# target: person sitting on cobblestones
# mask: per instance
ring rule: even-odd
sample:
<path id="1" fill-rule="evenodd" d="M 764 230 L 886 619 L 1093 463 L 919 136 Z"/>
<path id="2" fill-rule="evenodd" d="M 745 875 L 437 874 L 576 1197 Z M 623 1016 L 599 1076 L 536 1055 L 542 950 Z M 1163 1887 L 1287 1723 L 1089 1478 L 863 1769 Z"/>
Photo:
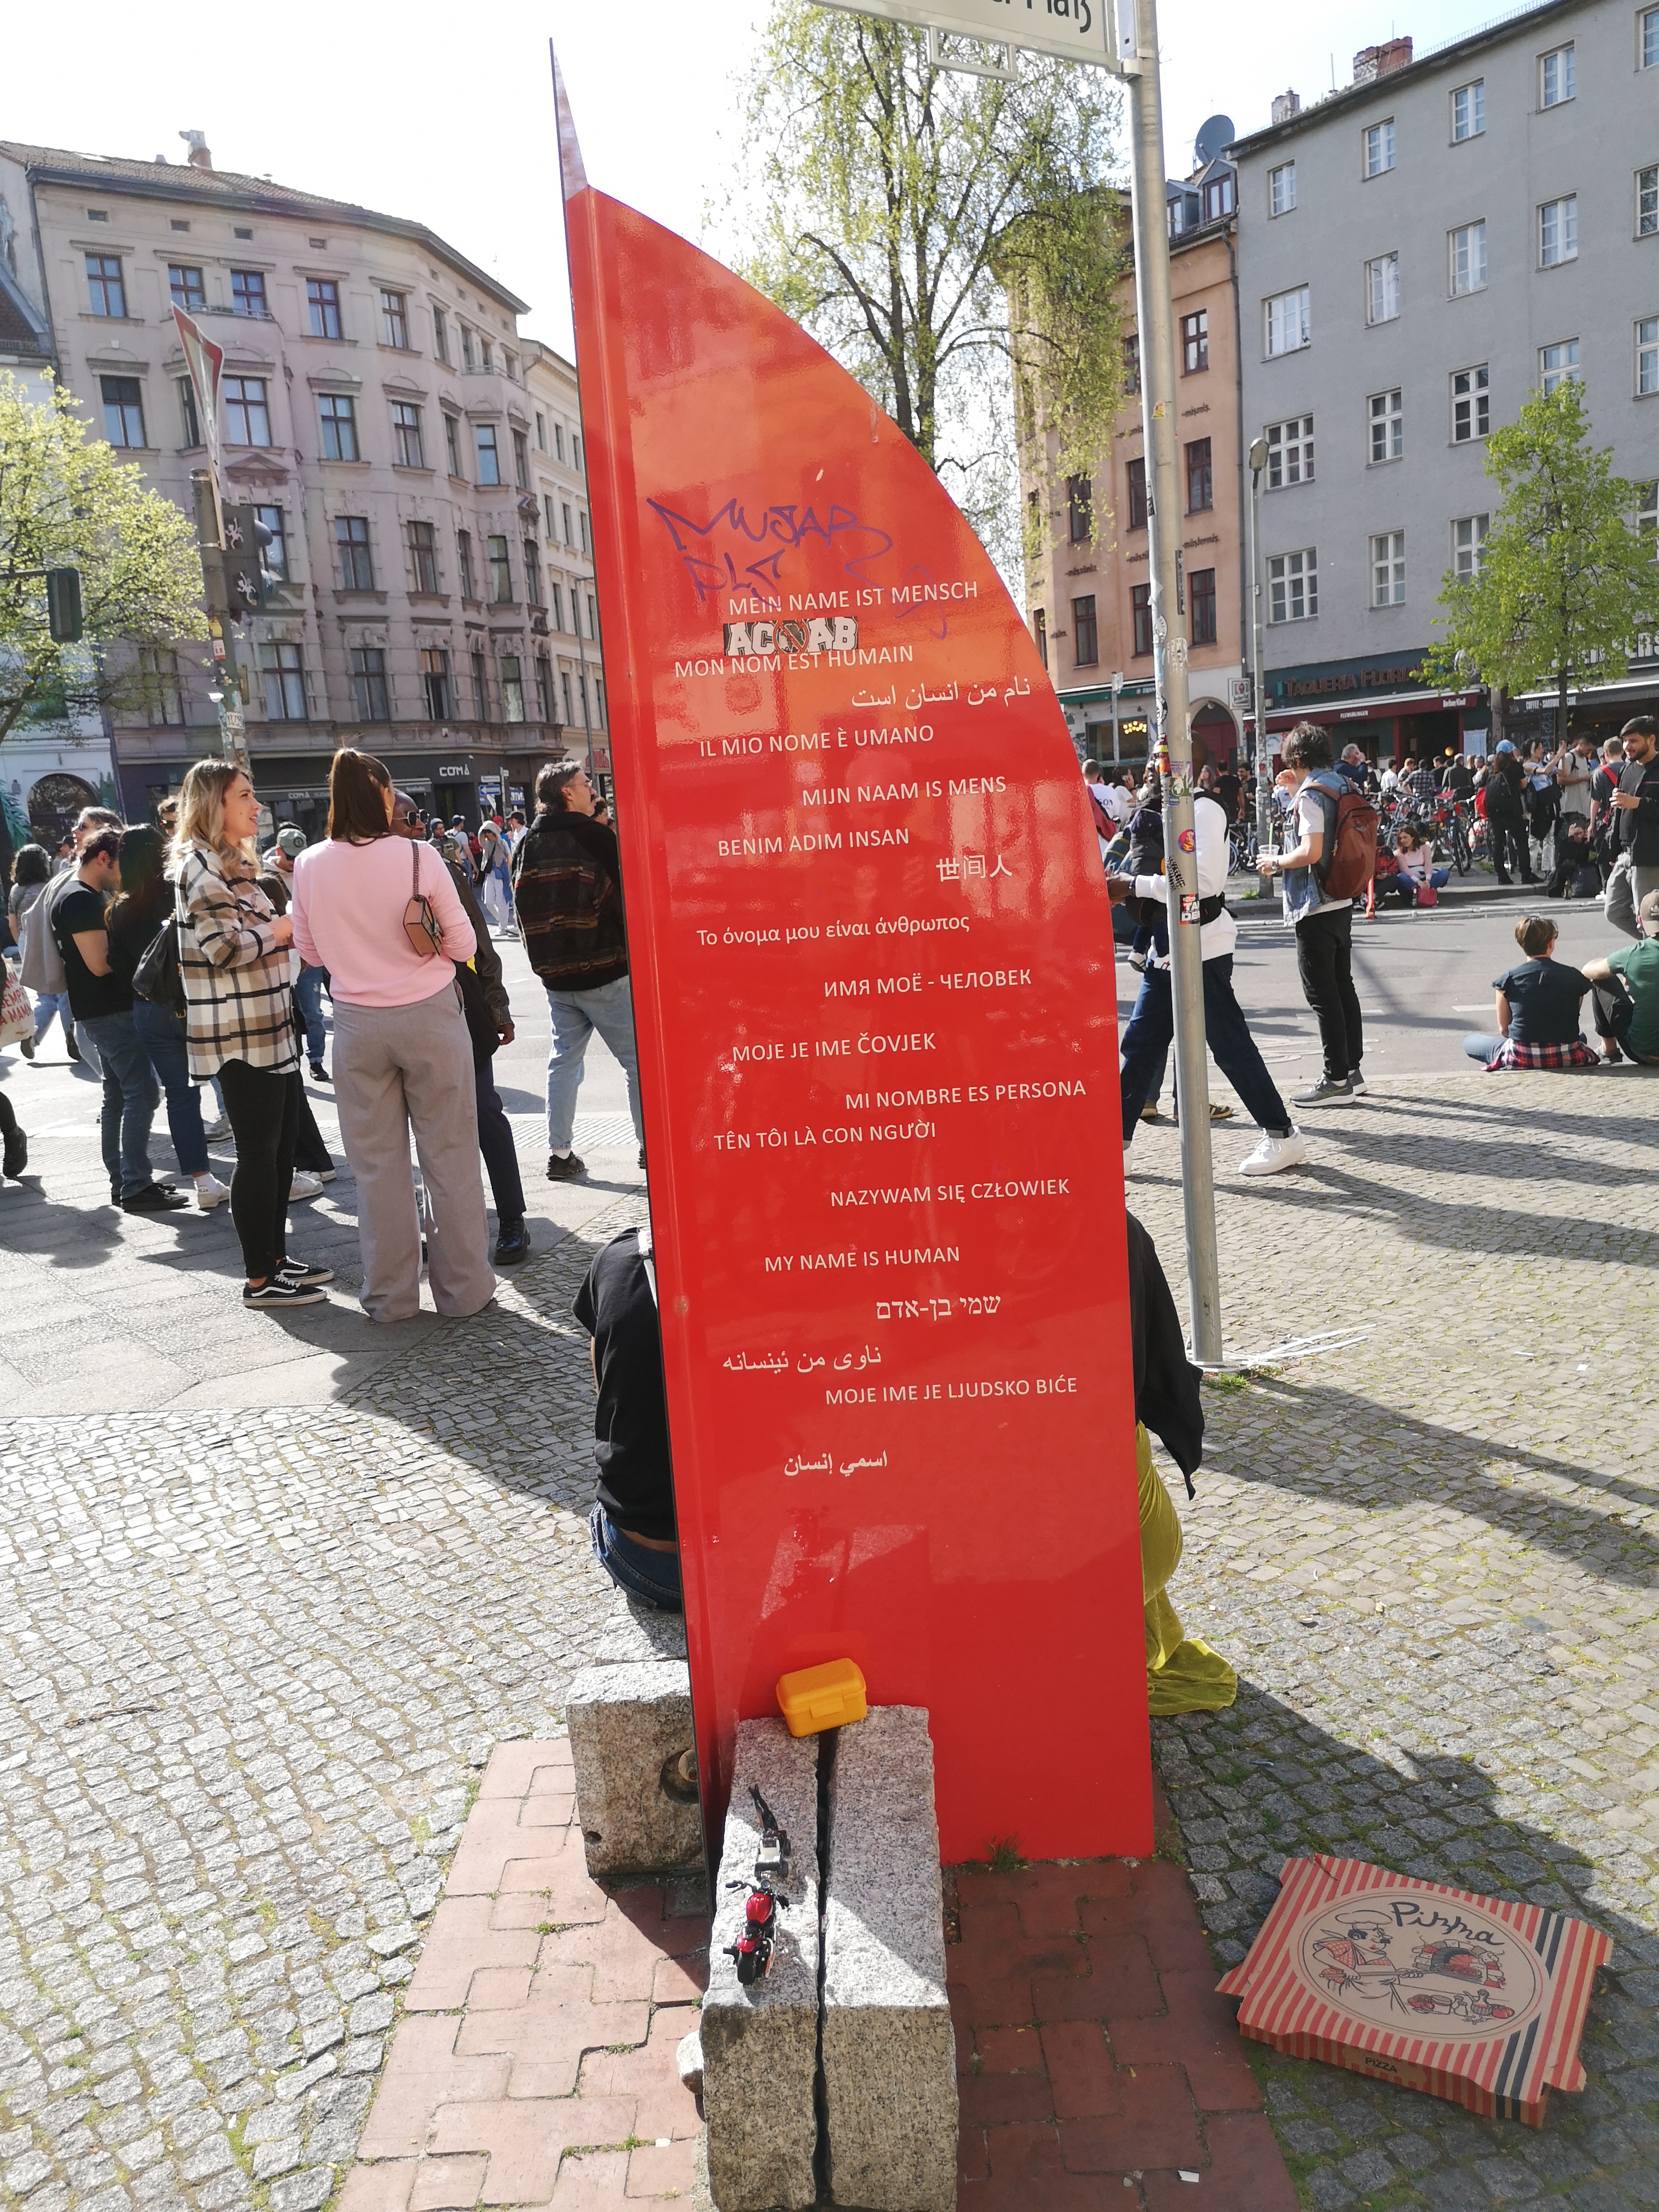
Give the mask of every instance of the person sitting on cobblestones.
<path id="1" fill-rule="evenodd" d="M 1526 915 L 1518 922 L 1514 934 L 1527 959 L 1493 981 L 1498 1034 L 1471 1034 L 1463 1039 L 1463 1051 L 1492 1072 L 1507 1069 L 1560 1070 L 1597 1066 L 1599 1056 L 1581 1035 L 1579 1009 L 1593 987 L 1585 974 L 1555 960 L 1553 956 L 1559 932 L 1547 915 Z"/>
<path id="2" fill-rule="evenodd" d="M 594 1555 L 620 1590 L 666 1611 L 683 1611 L 683 1595 L 664 1383 L 657 1286 L 650 1230 L 623 1231 L 597 1255 L 573 1304 L 574 1316 L 591 1335 L 591 1359 L 598 1396 L 595 1430 L 599 1480 L 588 1523 Z"/>
<path id="3" fill-rule="evenodd" d="M 1644 896 L 1637 915 L 1640 934 L 1636 944 L 1587 963 L 1583 974 L 1595 989 L 1598 1032 L 1601 1035 L 1606 1058 L 1626 1056 L 1640 1065 L 1659 1065 L 1659 889 Z M 1625 1013 L 1622 1021 L 1613 1009 L 1617 1007 Z"/>

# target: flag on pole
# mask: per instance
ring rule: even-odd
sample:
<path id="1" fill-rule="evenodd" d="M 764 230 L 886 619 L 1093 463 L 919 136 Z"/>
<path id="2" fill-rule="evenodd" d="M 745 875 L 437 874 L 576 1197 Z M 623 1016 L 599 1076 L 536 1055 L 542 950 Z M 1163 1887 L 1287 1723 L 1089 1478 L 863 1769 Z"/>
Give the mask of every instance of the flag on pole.
<path id="1" fill-rule="evenodd" d="M 175 306 L 173 310 L 191 379 L 203 438 L 209 457 L 216 515 L 220 511 L 219 471 L 219 388 L 224 364 L 224 349 L 207 337 L 191 317 Z"/>

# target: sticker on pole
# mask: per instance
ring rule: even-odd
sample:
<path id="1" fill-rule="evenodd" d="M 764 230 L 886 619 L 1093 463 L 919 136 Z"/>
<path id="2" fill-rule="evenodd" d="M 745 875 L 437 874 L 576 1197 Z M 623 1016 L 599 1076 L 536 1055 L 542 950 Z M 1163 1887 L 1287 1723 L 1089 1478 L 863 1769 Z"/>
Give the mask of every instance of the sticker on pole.
<path id="1" fill-rule="evenodd" d="M 1201 903 L 1200 896 L 1195 894 L 1182 894 L 1180 900 L 1179 921 L 1182 926 L 1199 926 L 1201 921 Z"/>

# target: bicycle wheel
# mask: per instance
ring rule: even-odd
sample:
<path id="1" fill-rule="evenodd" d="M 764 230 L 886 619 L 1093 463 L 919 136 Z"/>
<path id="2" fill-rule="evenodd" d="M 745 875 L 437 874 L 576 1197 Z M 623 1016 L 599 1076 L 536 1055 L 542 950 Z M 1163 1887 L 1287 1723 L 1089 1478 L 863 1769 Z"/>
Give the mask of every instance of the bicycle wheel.
<path id="1" fill-rule="evenodd" d="M 1450 843 L 1452 860 L 1460 877 L 1468 875 L 1472 865 L 1472 855 L 1466 830 L 1461 816 L 1455 816 L 1451 826 Z"/>

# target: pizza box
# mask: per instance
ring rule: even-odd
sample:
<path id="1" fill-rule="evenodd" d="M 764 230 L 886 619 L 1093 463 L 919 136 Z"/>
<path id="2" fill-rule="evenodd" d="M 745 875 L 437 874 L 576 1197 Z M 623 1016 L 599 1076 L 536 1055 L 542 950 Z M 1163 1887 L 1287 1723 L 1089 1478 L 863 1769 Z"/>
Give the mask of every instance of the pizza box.
<path id="1" fill-rule="evenodd" d="M 1530 1905 L 1507 1902 L 1406 1877 L 1364 1862 L 1317 1856 L 1288 1859 L 1281 1871 L 1281 1892 L 1247 1956 L 1218 1983 L 1219 1992 L 1240 1997 L 1239 2030 L 1291 2056 L 1310 2057 L 1445 2098 L 1473 2112 L 1541 2126 L 1550 2089 L 1580 2091 L 1586 2082 L 1578 2052 L 1595 1971 L 1611 1957 L 1612 1940 L 1581 1920 Z"/>

